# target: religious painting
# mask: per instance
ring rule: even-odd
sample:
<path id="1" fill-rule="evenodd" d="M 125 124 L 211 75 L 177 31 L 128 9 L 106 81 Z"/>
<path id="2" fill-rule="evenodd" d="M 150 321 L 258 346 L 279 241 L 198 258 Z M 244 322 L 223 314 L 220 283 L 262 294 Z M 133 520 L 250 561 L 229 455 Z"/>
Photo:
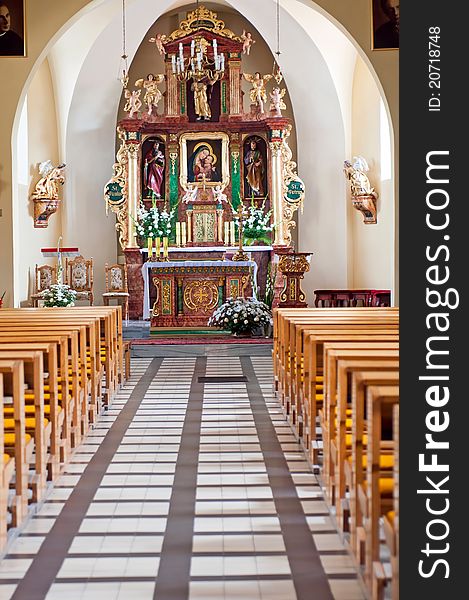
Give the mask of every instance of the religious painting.
<path id="1" fill-rule="evenodd" d="M 244 142 L 243 147 L 243 169 L 244 175 L 243 180 L 244 198 L 264 198 L 267 193 L 267 153 L 265 140 L 258 136 L 248 136 Z"/>
<path id="2" fill-rule="evenodd" d="M 186 188 L 188 183 L 197 185 L 196 187 L 221 185 L 226 186 L 229 180 L 228 146 L 229 139 L 226 133 L 214 133 L 208 132 L 206 133 L 193 133 L 183 134 L 180 141 L 181 149 L 181 172 L 180 181 L 183 188 Z"/>
<path id="3" fill-rule="evenodd" d="M 141 179 L 142 183 L 142 198 L 145 200 L 159 200 L 165 198 L 165 169 L 166 165 L 165 152 L 165 144 L 162 138 L 153 136 L 146 139 L 142 145 L 142 159 L 141 163 L 142 167 Z"/>
<path id="4" fill-rule="evenodd" d="M 372 50 L 399 49 L 399 44 L 400 7 L 400 0 L 372 0 Z"/>
<path id="5" fill-rule="evenodd" d="M 5 57 L 9 56 L 18 57 L 23 57 L 26 55 L 25 44 L 25 26 L 24 19 L 25 15 L 24 4 L 24 0 L 2 0 L 0 3 L 0 57 Z"/>

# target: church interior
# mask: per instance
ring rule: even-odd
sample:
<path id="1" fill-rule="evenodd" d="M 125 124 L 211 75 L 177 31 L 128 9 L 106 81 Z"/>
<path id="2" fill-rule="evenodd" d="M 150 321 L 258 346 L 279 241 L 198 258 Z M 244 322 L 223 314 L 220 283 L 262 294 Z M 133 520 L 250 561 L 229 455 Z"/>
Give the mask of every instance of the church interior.
<path id="1" fill-rule="evenodd" d="M 157 0 L 75 0 L 68 2 L 0 1 L 0 73 L 4 82 L 0 128 L 0 423 L 0 598 L 8 600 L 98 599 L 104 593 L 111 599 L 397 600 L 399 596 L 399 462 L 398 47 L 399 3 L 387 0 L 341 0 Z M 23 45 L 8 52 L 1 31 L 22 33 Z"/>

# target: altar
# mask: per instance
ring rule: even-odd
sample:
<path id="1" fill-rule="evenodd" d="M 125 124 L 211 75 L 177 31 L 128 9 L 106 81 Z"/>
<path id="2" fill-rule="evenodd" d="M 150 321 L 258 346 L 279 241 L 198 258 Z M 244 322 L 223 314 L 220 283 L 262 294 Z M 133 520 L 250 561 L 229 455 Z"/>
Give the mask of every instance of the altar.
<path id="1" fill-rule="evenodd" d="M 298 175 L 289 142 L 292 126 L 290 119 L 283 115 L 285 89 L 281 89 L 283 78 L 277 63 L 272 66 L 272 73 L 244 72 L 243 63 L 251 42 L 232 30 L 209 9 L 199 5 L 172 31 L 155 33 L 160 61 L 154 72 L 151 65 L 133 84 L 127 76 L 122 78 L 126 117 L 119 121 L 117 129 L 118 147 L 112 177 L 104 187 L 106 209 L 116 214 L 116 228 L 128 275 L 130 319 L 151 319 L 154 326 L 205 326 L 214 309 L 227 297 L 252 295 L 250 274 L 254 276 L 259 299 L 265 300 L 272 283 L 269 278 L 276 272 L 274 253 L 291 247 L 295 211 L 302 205 L 305 194 L 304 184 Z M 163 252 L 164 261 L 144 262 L 145 248 L 151 254 Z M 243 253 L 235 264 L 229 260 L 237 248 Z M 242 82 L 248 82 L 251 87 L 248 95 L 242 90 Z M 249 97 L 250 104 L 246 108 L 243 101 Z"/>
<path id="2" fill-rule="evenodd" d="M 144 319 L 151 318 L 151 327 L 207 327 L 208 321 L 214 310 L 228 298 L 247 297 L 253 294 L 251 281 L 257 281 L 257 264 L 253 261 L 209 260 L 207 261 L 165 261 L 157 262 L 147 261 L 142 268 L 144 284 Z"/>

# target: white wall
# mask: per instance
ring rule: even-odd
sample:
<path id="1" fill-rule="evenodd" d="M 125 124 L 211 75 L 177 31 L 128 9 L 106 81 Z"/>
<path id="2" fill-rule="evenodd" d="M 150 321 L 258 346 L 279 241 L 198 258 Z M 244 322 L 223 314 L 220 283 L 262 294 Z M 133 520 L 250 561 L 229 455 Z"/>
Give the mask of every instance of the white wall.
<path id="1" fill-rule="evenodd" d="M 15 210 L 18 225 L 15 237 L 15 251 L 17 259 L 18 273 L 17 288 L 21 305 L 28 305 L 28 296 L 33 292 L 34 284 L 35 264 L 53 264 L 53 260 L 42 257 L 41 248 L 55 246 L 60 235 L 60 221 L 65 199 L 60 204 L 57 212 L 49 217 L 49 224 L 47 228 L 33 228 L 34 205 L 30 199 L 30 195 L 40 177 L 37 167 L 38 163 L 50 159 L 55 166 L 59 162 L 58 149 L 58 140 L 55 113 L 54 95 L 48 62 L 46 59 L 37 71 L 29 88 L 18 131 L 17 182 L 17 192 Z M 64 198 L 62 189 L 59 197 Z"/>
<path id="2" fill-rule="evenodd" d="M 368 175 L 370 182 L 378 194 L 377 207 L 377 224 L 363 224 L 363 214 L 353 208 L 351 211 L 351 222 L 353 242 L 353 265 L 352 286 L 356 288 L 377 288 L 392 289 L 394 273 L 393 266 L 394 222 L 394 207 L 393 188 L 391 178 L 391 153 L 389 131 L 387 119 L 383 118 L 385 111 L 381 98 L 366 66 L 359 57 L 356 65 L 353 89 L 353 131 L 352 154 L 365 156 L 370 168 Z M 350 202 L 350 195 L 348 191 L 347 196 Z"/>

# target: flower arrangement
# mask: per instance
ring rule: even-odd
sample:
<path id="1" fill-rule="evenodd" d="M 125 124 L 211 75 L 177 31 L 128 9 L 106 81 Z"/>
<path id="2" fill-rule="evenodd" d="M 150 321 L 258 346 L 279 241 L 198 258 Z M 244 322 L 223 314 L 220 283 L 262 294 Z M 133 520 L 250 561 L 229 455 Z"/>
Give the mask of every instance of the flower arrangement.
<path id="1" fill-rule="evenodd" d="M 142 201 L 140 202 L 140 206 L 137 212 L 136 232 L 139 237 L 145 241 L 149 238 L 162 238 L 171 236 L 172 230 L 172 224 L 176 209 L 174 206 L 169 212 L 164 208 L 161 212 L 156 205 L 156 201 L 154 199 L 151 207 L 148 211 Z"/>
<path id="2" fill-rule="evenodd" d="M 72 290 L 67 284 L 58 283 L 57 284 L 53 284 L 47 289 L 42 292 L 42 297 L 44 300 L 44 307 L 70 307 L 74 305 L 77 295 L 76 291 Z"/>
<path id="3" fill-rule="evenodd" d="M 264 303 L 271 309 L 273 303 L 275 291 L 275 284 L 277 273 L 277 265 L 271 262 L 269 262 L 267 270 L 266 282 L 265 293 L 263 299 Z"/>
<path id="4" fill-rule="evenodd" d="M 252 245 L 256 241 L 270 244 L 271 239 L 269 234 L 273 231 L 274 227 L 270 222 L 272 213 L 272 209 L 265 212 L 266 197 L 264 199 L 261 206 L 256 206 L 253 195 L 250 206 L 243 206 L 243 235 L 246 245 Z M 239 216 L 234 217 L 239 236 Z M 236 214 L 237 211 L 232 210 Z"/>
<path id="5" fill-rule="evenodd" d="M 252 332 L 259 327 L 263 327 L 272 323 L 272 313 L 268 306 L 262 302 L 252 298 L 235 298 L 237 299 L 229 298 L 226 302 L 216 309 L 210 318 L 208 324 L 222 329 L 228 330 L 234 333 Z"/>

